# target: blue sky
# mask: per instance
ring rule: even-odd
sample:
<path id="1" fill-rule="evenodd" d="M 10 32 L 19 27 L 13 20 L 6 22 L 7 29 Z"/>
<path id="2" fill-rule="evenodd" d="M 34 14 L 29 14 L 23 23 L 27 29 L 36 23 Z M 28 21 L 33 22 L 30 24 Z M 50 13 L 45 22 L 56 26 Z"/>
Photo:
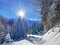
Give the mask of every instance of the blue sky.
<path id="1" fill-rule="evenodd" d="M 32 11 L 34 7 L 34 6 L 31 5 L 33 4 L 30 4 L 29 0 L 0 0 L 0 15 L 1 15 L 8 18 L 16 18 L 14 19 L 18 18 L 16 15 L 18 10 L 24 9 L 25 11 L 26 9 L 26 18 L 30 20 L 31 19 L 36 20 L 40 20 L 40 17 L 36 14 L 34 14 L 36 13 Z"/>

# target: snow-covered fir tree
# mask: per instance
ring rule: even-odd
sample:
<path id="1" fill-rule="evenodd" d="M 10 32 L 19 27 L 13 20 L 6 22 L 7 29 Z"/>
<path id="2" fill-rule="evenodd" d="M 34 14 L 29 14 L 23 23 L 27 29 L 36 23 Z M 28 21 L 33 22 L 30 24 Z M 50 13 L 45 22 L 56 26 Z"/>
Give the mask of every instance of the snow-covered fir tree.
<path id="1" fill-rule="evenodd" d="M 24 30 L 23 29 L 22 24 L 24 23 L 22 23 L 20 18 L 14 23 L 13 28 L 11 32 L 12 32 L 11 37 L 13 40 L 20 40 L 26 38 L 26 34 Z"/>

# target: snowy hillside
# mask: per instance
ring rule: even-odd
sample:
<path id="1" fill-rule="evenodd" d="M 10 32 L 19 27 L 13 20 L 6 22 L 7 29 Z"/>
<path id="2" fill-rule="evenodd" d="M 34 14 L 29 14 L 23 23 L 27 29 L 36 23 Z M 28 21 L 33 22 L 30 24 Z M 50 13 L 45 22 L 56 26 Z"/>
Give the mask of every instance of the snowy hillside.
<path id="1" fill-rule="evenodd" d="M 51 29 L 43 36 L 42 35 L 42 40 L 39 42 L 43 42 L 38 44 L 45 45 L 60 45 L 60 27 L 55 27 Z"/>
<path id="2" fill-rule="evenodd" d="M 5 43 L 0 45 L 60 45 L 60 27 L 55 27 L 51 29 L 46 33 L 46 34 L 42 36 L 36 35 L 28 35 L 28 38 L 25 39 L 20 41 L 9 43 Z"/>
<path id="3" fill-rule="evenodd" d="M 45 38 L 46 41 L 45 42 L 43 45 L 60 45 L 60 27 L 56 27 L 52 28 L 52 29 L 47 32 L 49 33 L 47 33 L 42 37 Z"/>

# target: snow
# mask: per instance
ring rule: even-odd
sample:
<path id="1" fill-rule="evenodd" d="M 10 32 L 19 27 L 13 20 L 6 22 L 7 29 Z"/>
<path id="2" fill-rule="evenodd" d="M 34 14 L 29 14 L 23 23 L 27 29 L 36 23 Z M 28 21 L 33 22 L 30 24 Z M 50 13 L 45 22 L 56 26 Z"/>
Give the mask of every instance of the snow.
<path id="1" fill-rule="evenodd" d="M 37 45 L 35 44 L 34 44 L 29 41 L 25 39 L 24 40 L 11 43 L 5 43 L 0 45 Z"/>
<path id="2" fill-rule="evenodd" d="M 5 43 L 1 45 L 60 45 L 60 27 L 53 27 L 53 28 L 49 30 L 46 34 L 42 36 L 36 35 L 27 35 L 28 38 L 20 41 L 9 43 Z"/>
<path id="3" fill-rule="evenodd" d="M 5 38 L 5 40 L 11 42 L 12 40 L 9 33 L 8 33 Z"/>
<path id="4" fill-rule="evenodd" d="M 60 27 L 54 27 L 48 31 L 45 35 L 41 36 L 33 35 L 29 35 L 37 38 L 38 38 L 38 41 L 36 41 L 36 38 L 34 41 L 38 42 L 38 45 L 60 45 Z M 39 39 L 40 37 L 40 41 Z"/>
<path id="5" fill-rule="evenodd" d="M 46 33 L 49 33 L 43 36 L 46 40 L 50 40 L 59 32 L 59 28 L 58 27 L 56 28 L 51 29 L 49 32 Z"/>
<path id="6" fill-rule="evenodd" d="M 60 45 L 59 41 L 60 43 L 60 34 L 59 30 L 60 32 L 60 27 L 55 27 L 51 29 L 43 36 L 43 38 L 45 41 L 46 42 L 41 45 Z"/>
<path id="7" fill-rule="evenodd" d="M 41 38 L 43 36 L 37 35 L 27 35 L 27 37 L 32 36 L 37 38 Z"/>

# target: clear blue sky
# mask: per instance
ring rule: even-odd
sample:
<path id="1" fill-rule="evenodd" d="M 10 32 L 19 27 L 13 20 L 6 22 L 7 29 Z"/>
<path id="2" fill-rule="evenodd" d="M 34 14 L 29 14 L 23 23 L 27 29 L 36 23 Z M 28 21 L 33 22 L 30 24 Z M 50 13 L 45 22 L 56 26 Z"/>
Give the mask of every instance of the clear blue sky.
<path id="1" fill-rule="evenodd" d="M 17 18 L 16 14 L 18 10 L 23 9 L 25 9 L 27 13 L 26 16 L 26 18 L 30 20 L 30 19 L 39 20 L 40 19 L 38 15 L 37 17 L 37 14 L 34 14 L 36 13 L 32 11 L 34 7 L 34 6 L 31 5 L 33 4 L 30 4 L 29 0 L 0 0 L 0 15 L 1 15 L 8 18 L 15 18 L 16 19 Z"/>

